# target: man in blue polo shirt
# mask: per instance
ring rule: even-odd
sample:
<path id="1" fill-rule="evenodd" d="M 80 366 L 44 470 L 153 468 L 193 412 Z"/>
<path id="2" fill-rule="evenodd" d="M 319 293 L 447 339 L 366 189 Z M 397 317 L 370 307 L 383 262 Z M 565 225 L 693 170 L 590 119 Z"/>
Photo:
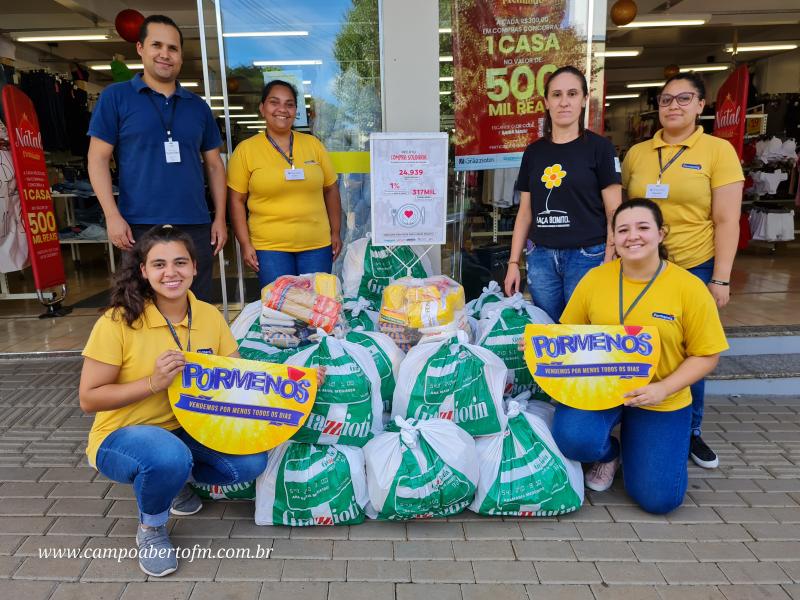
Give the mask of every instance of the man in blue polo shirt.
<path id="1" fill-rule="evenodd" d="M 109 238 L 115 246 L 123 250 L 130 250 L 138 237 L 153 225 L 174 224 L 189 233 L 194 240 L 198 256 L 197 273 L 191 288 L 199 299 L 210 301 L 213 257 L 221 250 L 227 239 L 225 216 L 226 189 L 225 168 L 220 156 L 221 136 L 209 107 L 199 96 L 182 88 L 177 80 L 182 64 L 183 36 L 174 21 L 164 15 L 151 15 L 144 20 L 136 47 L 145 70 L 128 82 L 113 84 L 103 91 L 92 116 L 88 133 L 91 137 L 88 159 L 89 177 L 105 215 Z M 110 160 L 115 150 L 119 174 L 119 203 L 113 198 Z M 212 223 L 205 197 L 204 169 L 207 176 L 215 215 Z"/>

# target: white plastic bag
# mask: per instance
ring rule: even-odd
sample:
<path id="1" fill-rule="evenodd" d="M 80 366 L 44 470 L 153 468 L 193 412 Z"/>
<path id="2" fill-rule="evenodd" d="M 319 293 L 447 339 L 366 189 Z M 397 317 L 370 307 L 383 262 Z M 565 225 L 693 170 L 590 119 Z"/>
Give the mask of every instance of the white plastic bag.
<path id="1" fill-rule="evenodd" d="M 349 329 L 359 329 L 365 331 L 376 331 L 378 327 L 378 310 L 372 305 L 370 301 L 363 297 L 356 298 L 346 298 L 343 304 L 343 311 L 345 320 Z"/>
<path id="2" fill-rule="evenodd" d="M 550 431 L 554 407 L 546 403 L 525 400 L 531 393 L 525 392 L 507 403 L 508 426 L 502 434 L 480 438 L 476 442 L 480 468 L 480 478 L 474 500 L 469 509 L 474 512 L 487 515 L 510 515 L 527 517 L 559 515 L 577 510 L 582 505 L 584 497 L 583 472 L 580 463 L 565 458 L 558 448 Z"/>
<path id="3" fill-rule="evenodd" d="M 385 287 L 394 280 L 407 276 L 410 265 L 412 277 L 430 277 L 433 273 L 430 259 L 425 255 L 420 257 L 415 248 L 407 246 L 398 246 L 391 249 L 373 246 L 368 236 L 354 241 L 348 244 L 343 261 L 343 290 L 346 297 L 364 297 L 376 307 L 380 306 L 382 294 Z"/>
<path id="4" fill-rule="evenodd" d="M 271 451 L 267 468 L 256 480 L 256 495 L 255 522 L 259 525 L 281 525 L 296 526 L 357 524 L 363 522 L 368 499 L 363 453 L 360 448 L 338 445 L 323 446 L 289 441 Z"/>
<path id="5" fill-rule="evenodd" d="M 503 391 L 506 381 L 507 369 L 501 360 L 490 351 L 468 343 L 466 332 L 460 331 L 455 335 L 425 342 L 411 349 L 402 364 L 398 376 L 392 406 L 392 415 L 422 420 L 436 418 L 452 420 L 470 434 L 475 436 L 497 434 L 505 429 L 506 419 L 503 403 Z"/>
<path id="6" fill-rule="evenodd" d="M 505 391 L 506 395 L 517 395 L 524 391 L 531 391 L 535 399 L 548 401 L 549 397 L 535 382 L 525 361 L 523 353 L 518 349 L 518 342 L 522 337 L 527 324 L 552 324 L 552 320 L 545 312 L 524 299 L 518 292 L 514 296 L 496 302 L 484 305 L 481 311 L 477 344 L 491 351 L 501 359 L 508 369 Z"/>
<path id="7" fill-rule="evenodd" d="M 424 421 L 406 420 L 396 417 L 385 432 L 371 440 L 364 448 L 368 489 L 371 506 L 379 519 L 400 520 L 450 516 L 462 511 L 472 500 L 479 475 L 475 444 L 471 436 L 449 421 L 440 419 Z"/>
<path id="8" fill-rule="evenodd" d="M 325 445 L 334 444 L 344 444 L 362 447 L 372 437 L 383 430 L 382 419 L 381 379 L 370 351 L 355 343 L 325 335 L 320 329 L 321 341 L 291 356 L 284 364 L 309 367 L 325 367 L 325 381 L 317 391 L 316 399 L 308 419 L 293 437 L 294 441 Z"/>
<path id="9" fill-rule="evenodd" d="M 365 331 L 352 331 L 346 335 L 345 339 L 361 346 L 369 351 L 373 359 L 381 380 L 380 392 L 383 403 L 384 411 L 390 411 L 397 378 L 401 364 L 405 357 L 405 353 L 386 335 L 379 332 Z"/>
<path id="10" fill-rule="evenodd" d="M 500 286 L 496 281 L 492 280 L 483 289 L 479 297 L 467 303 L 465 309 L 466 314 L 471 317 L 479 318 L 481 310 L 484 306 L 497 302 L 504 299 L 503 291 Z"/>
<path id="11" fill-rule="evenodd" d="M 262 303 L 258 300 L 246 305 L 230 326 L 231 331 L 234 337 L 238 341 L 243 339 L 254 322 L 258 321 L 262 310 Z"/>

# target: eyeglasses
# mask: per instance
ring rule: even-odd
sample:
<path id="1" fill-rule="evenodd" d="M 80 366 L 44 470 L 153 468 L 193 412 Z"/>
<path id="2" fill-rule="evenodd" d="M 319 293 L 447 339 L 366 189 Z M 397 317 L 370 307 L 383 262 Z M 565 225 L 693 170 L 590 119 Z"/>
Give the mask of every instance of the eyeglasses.
<path id="1" fill-rule="evenodd" d="M 659 94 L 657 97 L 658 104 L 662 107 L 668 107 L 672 104 L 673 100 L 676 100 L 679 106 L 686 106 L 690 104 L 692 100 L 697 94 L 694 92 L 685 92 L 677 95 L 663 94 Z"/>

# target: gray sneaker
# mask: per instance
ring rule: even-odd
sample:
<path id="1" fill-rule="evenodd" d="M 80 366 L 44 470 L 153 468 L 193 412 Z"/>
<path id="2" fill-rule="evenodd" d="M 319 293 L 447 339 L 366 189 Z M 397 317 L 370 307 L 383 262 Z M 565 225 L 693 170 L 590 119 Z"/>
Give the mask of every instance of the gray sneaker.
<path id="1" fill-rule="evenodd" d="M 192 515 L 200 511 L 203 506 L 202 500 L 192 489 L 188 484 L 185 484 L 177 496 L 173 499 L 170 510 L 171 514 L 179 516 L 185 516 Z"/>
<path id="2" fill-rule="evenodd" d="M 148 575 L 156 577 L 162 577 L 176 571 L 178 564 L 176 553 L 167 533 L 166 524 L 164 526 L 144 529 L 139 525 L 136 536 L 139 552 L 139 565 L 141 570 Z"/>

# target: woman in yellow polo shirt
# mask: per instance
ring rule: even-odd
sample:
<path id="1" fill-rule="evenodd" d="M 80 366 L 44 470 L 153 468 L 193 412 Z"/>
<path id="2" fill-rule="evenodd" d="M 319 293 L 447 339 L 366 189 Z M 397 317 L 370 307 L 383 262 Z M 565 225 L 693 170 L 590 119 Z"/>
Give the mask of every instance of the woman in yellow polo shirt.
<path id="1" fill-rule="evenodd" d="M 316 272 L 330 272 L 342 246 L 340 235 L 341 205 L 336 174 L 323 144 L 315 136 L 292 131 L 297 109 L 297 91 L 290 83 L 274 79 L 263 89 L 259 112 L 266 120 L 266 130 L 240 143 L 236 148 L 228 164 L 229 208 L 233 230 L 240 244 L 245 262 L 258 272 L 259 284 L 263 287 L 280 276 Z"/>
<path id="2" fill-rule="evenodd" d="M 667 80 L 658 97 L 659 117 L 662 127 L 652 139 L 635 145 L 625 157 L 622 170 L 622 184 L 629 197 L 646 197 L 655 201 L 662 210 L 669 235 L 666 244 L 670 260 L 700 278 L 708 287 L 718 307 L 728 304 L 730 277 L 739 238 L 739 224 L 744 176 L 740 162 L 732 145 L 726 140 L 705 134 L 696 121 L 704 109 L 706 91 L 702 79 L 694 73 L 682 73 Z M 703 468 L 715 468 L 719 462 L 716 455 L 701 438 L 701 425 L 704 408 L 704 380 L 699 380 L 692 388 L 692 411 L 690 455 L 694 462 Z"/>
<path id="3" fill-rule="evenodd" d="M 206 448 L 182 430 L 171 409 L 166 390 L 185 363 L 181 350 L 238 357 L 237 346 L 226 322 L 214 306 L 198 300 L 189 290 L 196 272 L 196 257 L 192 239 L 185 233 L 170 226 L 158 226 L 141 236 L 117 277 L 111 294 L 111 306 L 96 323 L 83 352 L 84 361 L 79 390 L 80 405 L 84 412 L 95 415 L 86 450 L 89 462 L 110 480 L 133 485 L 139 510 L 138 546 L 140 568 L 151 576 L 164 576 L 176 570 L 178 561 L 165 528 L 169 515 L 191 515 L 202 509 L 202 503 L 187 484 L 191 476 L 205 483 L 225 485 L 254 480 L 266 467 L 267 453 L 237 456 L 225 454 Z"/>
<path id="4" fill-rule="evenodd" d="M 713 370 L 717 363 L 719 354 L 728 347 L 713 298 L 700 280 L 679 266 L 667 261 L 661 243 L 665 235 L 663 218 L 657 205 L 650 200 L 638 199 L 622 203 L 613 215 L 612 224 L 616 252 L 620 258 L 592 269 L 580 282 L 561 316 L 563 324 L 655 326 L 660 335 L 661 355 L 652 383 L 626 394 L 623 406 L 597 411 L 577 409 L 557 403 L 553 424 L 553 437 L 567 458 L 593 464 L 584 477 L 589 489 L 601 491 L 609 488 L 622 458 L 625 487 L 629 495 L 646 511 L 657 514 L 668 513 L 682 503 L 688 482 L 686 454 L 690 443 L 686 433 L 691 417 L 690 385 Z M 611 431 L 621 423 L 621 440 L 611 437 Z"/>

